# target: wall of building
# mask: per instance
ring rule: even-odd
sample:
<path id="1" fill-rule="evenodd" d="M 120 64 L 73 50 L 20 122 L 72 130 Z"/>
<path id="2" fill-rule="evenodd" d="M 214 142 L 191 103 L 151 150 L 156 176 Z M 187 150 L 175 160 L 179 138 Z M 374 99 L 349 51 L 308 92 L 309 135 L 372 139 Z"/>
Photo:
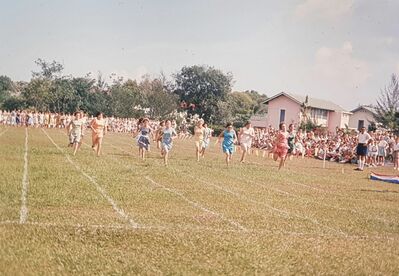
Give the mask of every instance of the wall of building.
<path id="1" fill-rule="evenodd" d="M 253 127 L 260 128 L 264 128 L 268 127 L 267 120 L 267 115 L 263 116 L 252 116 L 250 119 L 250 121 Z"/>
<path id="2" fill-rule="evenodd" d="M 369 126 L 371 121 L 372 122 L 375 121 L 374 118 L 373 114 L 369 111 L 364 109 L 361 109 L 355 112 L 354 112 L 349 121 L 349 127 L 357 129 L 359 120 L 364 120 L 364 125 L 366 128 L 366 130 Z"/>
<path id="3" fill-rule="evenodd" d="M 268 106 L 267 125 L 271 125 L 273 127 L 277 128 L 280 122 L 280 110 L 285 109 L 285 119 L 284 121 L 287 125 L 293 123 L 299 124 L 300 120 L 300 114 L 301 108 L 299 104 L 289 98 L 285 96 L 281 96 L 269 102 Z"/>
<path id="4" fill-rule="evenodd" d="M 328 129 L 330 132 L 335 132 L 337 127 L 340 128 L 345 128 L 347 124 L 349 127 L 350 114 L 343 112 L 329 112 L 329 116 Z"/>

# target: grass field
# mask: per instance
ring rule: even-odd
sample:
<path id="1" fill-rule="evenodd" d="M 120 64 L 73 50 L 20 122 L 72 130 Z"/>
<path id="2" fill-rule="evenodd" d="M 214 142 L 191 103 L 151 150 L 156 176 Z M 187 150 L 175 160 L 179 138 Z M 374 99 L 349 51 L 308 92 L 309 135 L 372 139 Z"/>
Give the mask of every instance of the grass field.
<path id="1" fill-rule="evenodd" d="M 326 169 L 322 169 L 322 162 L 308 159 L 296 159 L 289 161 L 283 171 L 278 172 L 276 163 L 269 159 L 250 155 L 247 165 L 238 164 L 236 155 L 231 167 L 226 169 L 222 154 L 213 146 L 205 159 L 196 163 L 193 141 L 176 141 L 168 168 L 164 166 L 155 146 L 146 161 L 140 161 L 132 138 L 126 135 L 110 134 L 104 138 L 104 155 L 98 159 L 91 151 L 89 137 L 76 157 L 72 156 L 64 131 L 0 127 L 0 275 L 97 274 L 258 274 L 399 275 L 399 185 L 372 182 L 367 179 L 367 172 L 355 172 L 351 166 L 328 163 Z M 379 172 L 389 172 L 393 168 L 378 168 Z"/>

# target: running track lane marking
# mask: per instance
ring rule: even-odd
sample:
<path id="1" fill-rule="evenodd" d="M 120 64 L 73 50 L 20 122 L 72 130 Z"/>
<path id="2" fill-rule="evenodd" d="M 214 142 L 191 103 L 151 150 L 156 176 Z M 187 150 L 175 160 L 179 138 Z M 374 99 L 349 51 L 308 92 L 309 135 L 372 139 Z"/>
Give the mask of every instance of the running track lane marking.
<path id="1" fill-rule="evenodd" d="M 228 222 L 235 227 L 241 230 L 242 231 L 249 232 L 249 230 L 244 227 L 240 224 L 234 221 L 224 217 L 221 213 L 217 213 L 201 205 L 197 202 L 195 202 L 189 199 L 179 192 L 173 189 L 167 187 L 154 181 L 149 177 L 147 176 L 144 178 L 156 186 L 161 188 L 180 197 L 191 205 L 198 209 L 211 214 L 220 218 Z M 126 151 L 121 148 L 115 146 L 110 143 L 108 143 L 110 146 L 116 149 L 120 150 L 129 154 L 130 156 L 130 153 Z M 126 166 L 121 162 L 119 163 L 123 165 L 128 169 L 132 169 L 131 168 Z"/>
<path id="2" fill-rule="evenodd" d="M 0 137 L 10 129 L 8 128 L 5 129 L 5 130 L 0 133 Z"/>
<path id="3" fill-rule="evenodd" d="M 337 233 L 344 236 L 348 236 L 349 235 L 340 229 L 336 229 L 328 226 L 321 223 L 317 220 L 306 216 L 297 215 L 281 209 L 275 208 L 269 204 L 263 203 L 250 199 L 243 195 L 224 188 L 219 186 L 212 183 L 205 183 L 212 186 L 213 186 L 237 197 L 237 198 L 246 200 L 249 202 L 266 206 L 268 208 L 282 215 L 282 217 L 288 218 L 293 217 L 306 220 L 311 222 L 316 225 L 320 226 L 329 230 Z M 192 202 L 180 193 L 174 190 L 168 188 L 148 178 L 147 175 L 146 179 L 158 186 L 163 188 L 170 192 L 174 193 L 181 197 L 185 200 L 189 202 L 190 204 L 194 203 L 199 204 L 195 202 Z M 210 212 L 215 215 L 219 216 L 225 220 L 228 220 L 221 215 Z M 126 152 L 124 149 L 119 148 L 121 151 Z M 113 147 L 119 149 L 111 144 L 109 144 Z M 204 183 L 202 179 L 199 180 Z M 241 225 L 238 226 L 242 227 Z"/>
<path id="4" fill-rule="evenodd" d="M 265 206 L 270 209 L 278 213 L 282 217 L 288 218 L 293 217 L 306 220 L 312 223 L 344 236 L 349 235 L 340 229 L 336 229 L 328 226 L 321 223 L 317 220 L 309 217 L 296 214 L 288 212 L 288 211 L 276 208 L 266 203 L 263 203 L 250 199 L 243 195 L 224 188 L 212 183 L 205 183 L 219 189 L 225 192 L 233 195 L 240 199 L 243 199 L 249 202 Z M 180 193 L 172 189 L 166 187 L 154 181 L 147 176 L 146 175 L 146 179 L 156 185 L 162 188 L 179 196 L 192 205 L 198 208 L 203 206 L 198 206 L 199 204 L 190 200 Z M 240 227 L 244 228 L 240 230 L 249 231 L 239 224 L 237 222 L 231 221 L 227 219 L 220 214 L 215 213 L 207 209 L 206 212 L 210 211 L 214 215 L 218 216 L 225 220 L 229 221 L 230 224 L 238 224 L 233 226 Z M 118 148 L 111 144 L 110 145 L 115 148 Z M 119 148 L 122 151 L 127 152 L 120 148 Z M 202 179 L 199 180 L 204 183 Z M 201 210 L 205 211 L 204 209 L 200 208 Z"/>
<path id="5" fill-rule="evenodd" d="M 309 217 L 296 214 L 282 209 L 276 208 L 264 202 L 260 202 L 252 199 L 240 193 L 235 192 L 228 189 L 220 186 L 213 183 L 207 182 L 200 178 L 196 179 L 198 180 L 205 185 L 209 185 L 214 187 L 227 193 L 231 194 L 235 196 L 239 199 L 241 199 L 245 200 L 254 204 L 261 205 L 266 207 L 273 211 L 274 211 L 278 213 L 280 217 L 286 218 L 290 218 L 294 217 L 312 222 L 312 223 L 342 235 L 347 236 L 347 234 L 341 230 L 340 229 L 336 229 L 323 224 L 317 220 Z M 189 175 L 185 173 L 184 174 L 193 179 L 195 179 L 190 175 Z M 182 174 L 181 170 L 175 169 L 173 170 L 176 171 L 180 171 L 180 174 Z"/>
<path id="6" fill-rule="evenodd" d="M 29 185 L 28 174 L 28 128 L 25 128 L 25 141 L 24 162 L 24 168 L 22 182 L 21 206 L 20 213 L 20 218 L 19 223 L 22 224 L 26 223 L 28 215 L 27 201 L 27 197 Z"/>
<path id="7" fill-rule="evenodd" d="M 152 183 L 152 184 L 161 188 L 180 197 L 194 207 L 208 213 L 218 217 L 228 222 L 235 227 L 243 231 L 248 232 L 249 232 L 249 230 L 237 222 L 234 221 L 225 217 L 221 214 L 213 211 L 201 205 L 197 202 L 191 200 L 186 197 L 181 193 L 173 189 L 167 187 L 163 185 L 156 182 L 149 177 L 145 175 L 145 179 Z"/>
<path id="8" fill-rule="evenodd" d="M 349 235 L 342 230 L 333 228 L 323 224 L 316 219 L 306 216 L 299 215 L 285 210 L 276 208 L 266 203 L 257 201 L 247 197 L 241 193 L 232 191 L 229 189 L 224 188 L 213 183 L 208 183 L 201 179 L 198 180 L 203 183 L 214 187 L 225 192 L 233 195 L 240 199 L 245 200 L 254 204 L 262 205 L 278 213 L 279 217 L 288 218 L 295 217 L 301 219 L 309 221 L 314 224 L 335 232 L 340 233 L 338 234 L 346 236 Z M 269 189 L 278 193 L 283 194 L 289 197 L 291 196 L 306 204 L 315 203 L 320 205 L 338 210 L 342 210 L 351 212 L 363 215 L 363 218 L 370 219 L 370 217 L 351 209 L 347 209 L 310 200 L 310 201 L 304 197 L 298 196 L 294 194 L 275 188 L 271 187 L 267 187 L 256 182 L 250 179 L 245 179 L 238 177 L 237 178 L 247 182 L 269 190 Z M 130 155 L 132 154 L 123 149 L 110 144 L 114 148 L 124 152 Z M 176 168 L 174 170 L 181 174 L 191 177 L 192 176 Z M 372 217 L 371 219 L 382 221 L 381 219 Z M 317 188 L 311 187 L 319 191 L 323 191 Z M 131 146 L 126 143 L 121 143 L 127 145 Z M 253 164 L 261 164 L 255 162 Z M 384 219 L 383 222 L 388 223 Z"/>
<path id="9" fill-rule="evenodd" d="M 65 157 L 70 164 L 74 166 L 77 171 L 78 171 L 88 179 L 94 186 L 99 193 L 109 202 L 116 213 L 121 217 L 128 222 L 129 225 L 133 228 L 139 228 L 140 226 L 139 224 L 133 221 L 123 209 L 119 207 L 116 203 L 106 192 L 94 179 L 94 178 L 89 175 L 85 172 L 74 162 L 73 161 L 54 141 L 43 128 L 42 130 L 48 138 L 53 144 Z"/>
<path id="10" fill-rule="evenodd" d="M 114 230 L 130 231 L 135 230 L 149 231 L 153 232 L 155 231 L 166 232 L 170 231 L 174 232 L 178 231 L 203 232 L 209 232 L 222 234 L 233 233 L 241 233 L 243 232 L 238 230 L 218 229 L 206 227 L 181 227 L 180 225 L 168 226 L 142 226 L 136 229 L 123 225 L 106 225 L 96 224 L 92 225 L 88 224 L 67 224 L 59 223 L 37 222 L 28 222 L 24 225 L 36 226 L 46 228 L 60 228 L 83 229 L 102 229 L 111 231 Z M 334 237 L 339 238 L 344 238 L 348 240 L 363 240 L 367 239 L 376 240 L 385 240 L 396 241 L 397 238 L 388 236 L 356 235 L 349 235 L 345 237 L 329 234 L 324 234 L 308 232 L 282 231 L 254 230 L 249 232 L 250 233 L 269 236 L 278 236 L 280 235 L 297 237 L 324 238 Z M 0 221 L 0 226 L 13 225 L 19 224 L 19 221 L 5 220 L 7 221 Z"/>

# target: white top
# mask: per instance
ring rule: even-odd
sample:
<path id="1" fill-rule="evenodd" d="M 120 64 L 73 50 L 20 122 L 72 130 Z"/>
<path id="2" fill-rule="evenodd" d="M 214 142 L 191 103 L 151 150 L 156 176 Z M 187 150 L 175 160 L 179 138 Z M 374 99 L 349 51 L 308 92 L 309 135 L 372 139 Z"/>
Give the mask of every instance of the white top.
<path id="1" fill-rule="evenodd" d="M 253 128 L 252 127 L 248 128 L 244 127 L 242 129 L 242 134 L 240 138 L 241 141 L 239 142 L 247 144 L 252 143 L 252 137 L 255 136 L 255 132 Z"/>
<path id="2" fill-rule="evenodd" d="M 388 146 L 388 142 L 384 140 L 381 140 L 378 144 L 379 147 L 386 148 Z"/>
<path id="3" fill-rule="evenodd" d="M 359 143 L 364 144 L 368 143 L 368 142 L 371 138 L 371 137 L 366 131 L 365 133 L 361 134 L 363 133 L 359 133 L 358 137 Z"/>
<path id="4" fill-rule="evenodd" d="M 394 146 L 394 151 L 399 151 L 399 143 L 395 143 Z"/>

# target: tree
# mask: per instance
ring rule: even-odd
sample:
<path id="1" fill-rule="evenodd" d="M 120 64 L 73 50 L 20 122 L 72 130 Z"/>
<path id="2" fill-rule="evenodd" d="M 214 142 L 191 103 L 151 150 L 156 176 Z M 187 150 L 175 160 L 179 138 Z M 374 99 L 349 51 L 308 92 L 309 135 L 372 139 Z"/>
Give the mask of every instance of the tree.
<path id="1" fill-rule="evenodd" d="M 170 116 L 173 112 L 177 110 L 178 106 L 178 96 L 168 89 L 168 86 L 164 79 L 160 78 L 157 78 L 149 81 L 150 87 L 146 92 L 146 102 L 145 106 L 149 111 L 148 115 L 152 118 L 156 118 L 160 119 L 166 116 Z"/>
<path id="2" fill-rule="evenodd" d="M 78 110 L 75 99 L 77 95 L 76 94 L 73 86 L 70 79 L 62 77 L 63 78 L 57 78 L 51 82 L 51 86 L 50 87 L 47 101 L 49 110 L 60 113 L 61 112 L 65 112 L 72 113 Z"/>
<path id="3" fill-rule="evenodd" d="M 143 105 L 143 97 L 136 81 L 129 80 L 123 83 L 121 79 L 112 85 L 109 92 L 110 98 L 110 104 L 111 114 L 117 117 L 121 117 L 125 118 L 143 116 L 143 111 L 136 107 Z"/>
<path id="4" fill-rule="evenodd" d="M 57 77 L 61 76 L 62 72 L 64 68 L 63 65 L 56 61 L 48 62 L 39 58 L 35 62 L 36 65 L 40 67 L 41 70 L 37 72 L 33 71 L 32 72 L 32 77 L 35 78 L 53 79 Z"/>
<path id="5" fill-rule="evenodd" d="M 266 109 L 263 103 L 267 98 L 267 95 L 262 95 L 257 92 L 252 90 L 253 91 L 238 92 L 234 92 L 228 95 L 228 99 L 229 107 L 231 114 L 236 127 L 240 127 L 244 125 L 250 119 L 252 115 L 265 113 Z"/>
<path id="6" fill-rule="evenodd" d="M 50 95 L 50 91 L 52 83 L 50 80 L 37 78 L 31 80 L 27 86 L 23 89 L 22 94 L 27 106 L 30 107 L 35 108 L 41 111 L 51 111 L 49 108 Z"/>
<path id="7" fill-rule="evenodd" d="M 377 122 L 381 124 L 385 127 L 390 129 L 397 130 L 399 125 L 397 116 L 399 109 L 399 88 L 398 77 L 394 74 L 392 74 L 390 83 L 382 89 L 375 108 L 376 112 L 375 118 Z"/>
<path id="8" fill-rule="evenodd" d="M 94 89 L 94 85 L 96 81 L 96 80 L 89 77 L 89 75 L 84 76 L 86 77 L 80 77 L 72 78 L 70 83 L 74 91 L 75 96 L 72 103 L 76 108 L 76 110 L 82 110 L 87 112 L 89 109 L 90 104 L 89 99 L 89 95 Z"/>
<path id="9" fill-rule="evenodd" d="M 19 110 L 24 109 L 26 108 L 26 104 L 23 98 L 18 96 L 12 96 L 8 98 L 3 102 L 3 109 L 8 110 Z"/>
<path id="10" fill-rule="evenodd" d="M 176 85 L 175 92 L 179 97 L 180 100 L 192 105 L 196 108 L 189 110 L 189 113 L 197 113 L 206 120 L 211 122 L 215 122 L 212 116 L 220 111 L 218 106 L 220 102 L 225 102 L 227 99 L 227 95 L 231 92 L 232 82 L 233 78 L 231 74 L 225 74 L 220 70 L 207 66 L 200 66 L 197 65 L 189 67 L 183 67 L 179 73 L 175 77 L 175 81 Z"/>
<path id="11" fill-rule="evenodd" d="M 0 76 L 0 108 L 1 108 L 4 102 L 9 98 L 10 98 L 14 90 L 14 86 L 12 81 L 9 77 L 5 76 Z"/>

